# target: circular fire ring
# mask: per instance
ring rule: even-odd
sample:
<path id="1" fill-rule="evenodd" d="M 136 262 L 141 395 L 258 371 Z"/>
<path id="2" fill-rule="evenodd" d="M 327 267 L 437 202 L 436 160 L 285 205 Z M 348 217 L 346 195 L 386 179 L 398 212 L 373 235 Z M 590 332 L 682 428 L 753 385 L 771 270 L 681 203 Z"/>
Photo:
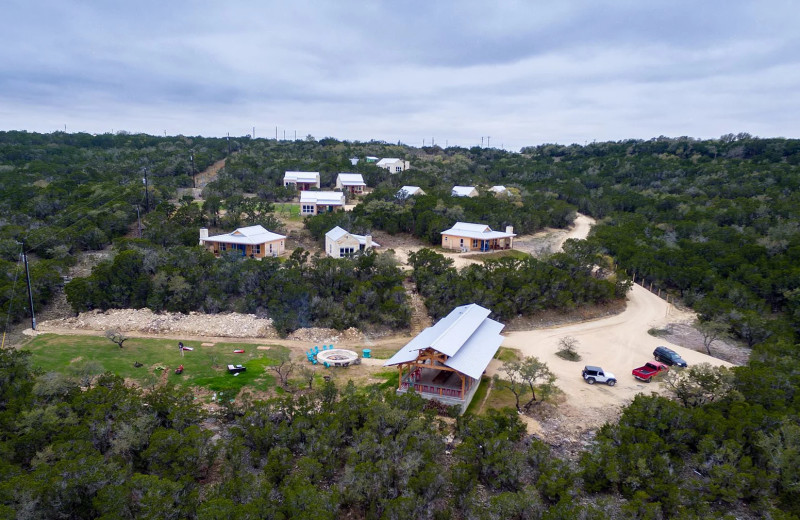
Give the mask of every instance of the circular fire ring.
<path id="1" fill-rule="evenodd" d="M 357 364 L 360 362 L 358 354 L 354 351 L 343 349 L 334 349 L 330 350 L 320 351 L 316 356 L 317 361 L 321 364 L 328 363 L 329 366 L 348 366 L 352 364 Z"/>

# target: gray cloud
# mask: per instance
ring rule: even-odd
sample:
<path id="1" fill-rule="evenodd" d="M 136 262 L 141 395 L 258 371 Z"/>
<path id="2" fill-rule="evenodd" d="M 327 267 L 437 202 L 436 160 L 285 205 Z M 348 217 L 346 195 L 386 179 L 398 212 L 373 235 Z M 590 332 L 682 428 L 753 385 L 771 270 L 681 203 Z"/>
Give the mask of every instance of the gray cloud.
<path id="1" fill-rule="evenodd" d="M 274 126 L 304 135 L 396 141 L 417 145 L 435 136 L 438 142 L 472 146 L 489 134 L 493 144 L 514 148 L 542 142 L 570 142 L 675 135 L 710 137 L 743 130 L 760 135 L 798 136 L 799 38 L 796 30 L 800 9 L 785 1 L 642 2 L 638 1 L 548 2 L 389 2 L 385 3 L 337 2 L 196 2 L 10 1 L 4 8 L 3 36 L 13 44 L 0 47 L 0 128 L 48 131 L 62 128 L 95 132 L 118 130 L 214 135 L 249 133 L 254 124 L 261 135 L 274 135 Z"/>

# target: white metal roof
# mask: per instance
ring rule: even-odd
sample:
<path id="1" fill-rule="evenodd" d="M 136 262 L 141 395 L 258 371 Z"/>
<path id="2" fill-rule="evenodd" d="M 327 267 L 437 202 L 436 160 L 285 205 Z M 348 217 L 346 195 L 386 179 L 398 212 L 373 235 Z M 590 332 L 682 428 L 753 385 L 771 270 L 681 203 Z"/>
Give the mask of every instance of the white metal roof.
<path id="1" fill-rule="evenodd" d="M 346 186 L 364 186 L 366 185 L 361 174 L 355 173 L 339 173 L 337 179 L 340 184 Z"/>
<path id="2" fill-rule="evenodd" d="M 300 195 L 300 202 L 310 204 L 337 205 L 344 205 L 345 201 L 343 192 L 335 191 L 303 191 Z"/>
<path id="3" fill-rule="evenodd" d="M 492 191 L 497 193 L 501 193 L 507 191 L 507 187 L 501 185 L 491 186 L 490 191 Z"/>
<path id="4" fill-rule="evenodd" d="M 404 186 L 398 191 L 397 195 L 403 197 L 407 197 L 422 193 L 424 192 L 420 187 L 416 186 Z"/>
<path id="5" fill-rule="evenodd" d="M 315 183 L 319 181 L 319 172 L 312 172 L 290 171 L 285 171 L 284 181 L 291 181 L 308 183 L 311 182 Z"/>
<path id="6" fill-rule="evenodd" d="M 256 225 L 237 229 L 230 233 L 213 236 L 201 239 L 205 242 L 228 243 L 251 245 L 261 244 L 272 241 L 286 238 L 286 236 L 271 232 L 267 230 L 260 225 Z"/>
<path id="7" fill-rule="evenodd" d="M 490 230 L 492 229 L 488 225 L 457 222 L 453 227 L 440 233 L 440 234 L 444 235 L 444 234 L 462 237 L 478 239 L 494 239 L 515 237 L 517 234 Z"/>
<path id="8" fill-rule="evenodd" d="M 487 318 L 491 311 L 476 304 L 471 304 L 458 307 L 434 325 L 425 329 L 392 357 L 383 366 L 389 366 L 410 362 L 416 359 L 420 350 L 431 348 L 450 357 L 445 365 L 477 379 L 481 375 L 503 341 L 500 332 L 505 325 Z"/>
<path id="9" fill-rule="evenodd" d="M 440 235 L 452 235 L 460 237 L 473 238 L 484 240 L 489 240 L 495 238 L 508 238 L 517 236 L 516 233 L 507 233 L 503 231 L 493 231 L 490 227 L 485 224 L 471 224 L 467 222 L 456 222 L 451 228 L 441 232 Z"/>
<path id="10" fill-rule="evenodd" d="M 457 196 L 469 196 L 474 191 L 476 191 L 474 186 L 454 186 L 452 189 L 451 194 Z"/>
<path id="11" fill-rule="evenodd" d="M 380 159 L 377 163 L 377 167 L 378 166 L 384 167 L 401 161 L 401 159 L 397 158 L 382 158 L 384 159 Z"/>
<path id="12" fill-rule="evenodd" d="M 366 245 L 366 235 L 359 235 L 351 233 L 338 226 L 337 226 L 332 229 L 325 234 L 326 238 L 329 238 L 334 241 L 337 241 L 346 235 L 349 235 L 358 240 L 359 244 Z M 373 247 L 382 247 L 377 242 L 373 241 L 371 243 Z"/>

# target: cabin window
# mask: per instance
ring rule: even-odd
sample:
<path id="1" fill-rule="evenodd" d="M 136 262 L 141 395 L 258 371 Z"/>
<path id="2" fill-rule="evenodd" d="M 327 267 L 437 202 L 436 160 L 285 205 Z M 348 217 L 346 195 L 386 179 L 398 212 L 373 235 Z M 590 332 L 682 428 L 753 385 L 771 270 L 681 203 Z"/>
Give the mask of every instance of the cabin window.
<path id="1" fill-rule="evenodd" d="M 250 254 L 259 255 L 261 254 L 261 244 L 257 244 L 252 246 L 252 253 Z M 270 248 L 271 250 L 271 245 Z"/>
<path id="2" fill-rule="evenodd" d="M 339 257 L 342 258 L 351 257 L 353 256 L 355 251 L 353 247 L 344 247 L 339 249 Z"/>
<path id="3" fill-rule="evenodd" d="M 307 214 L 314 213 L 314 206 L 312 205 L 302 205 L 302 213 Z"/>
<path id="4" fill-rule="evenodd" d="M 227 247 L 227 244 L 225 243 L 221 243 L 220 246 L 220 251 L 226 251 Z"/>

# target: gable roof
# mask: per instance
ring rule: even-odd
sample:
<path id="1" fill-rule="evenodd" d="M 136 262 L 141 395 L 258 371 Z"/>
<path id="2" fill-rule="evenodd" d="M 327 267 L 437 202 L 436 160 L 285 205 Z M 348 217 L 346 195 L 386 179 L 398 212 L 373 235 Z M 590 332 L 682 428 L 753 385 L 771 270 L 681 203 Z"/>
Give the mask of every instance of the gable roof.
<path id="1" fill-rule="evenodd" d="M 382 158 L 384 159 L 380 159 L 377 163 L 377 166 L 384 167 L 401 161 L 401 159 L 397 158 Z"/>
<path id="2" fill-rule="evenodd" d="M 239 228 L 232 232 L 213 236 L 201 239 L 205 242 L 230 243 L 248 245 L 254 245 L 286 238 L 286 236 L 271 232 L 267 230 L 260 225 Z"/>
<path id="3" fill-rule="evenodd" d="M 497 186 L 492 186 L 490 189 L 490 191 L 497 193 L 501 193 L 507 191 L 507 189 L 505 186 L 499 185 L 495 185 Z"/>
<path id="4" fill-rule="evenodd" d="M 403 186 L 398 190 L 397 195 L 401 197 L 407 197 L 419 194 L 424 194 L 424 191 L 420 187 L 416 186 Z"/>
<path id="5" fill-rule="evenodd" d="M 419 351 L 428 347 L 450 357 L 444 365 L 476 379 L 479 378 L 493 357 L 503 340 L 500 332 L 505 325 L 488 318 L 490 311 L 476 304 L 457 307 L 433 326 L 425 329 L 384 364 L 388 366 L 411 362 L 417 358 Z"/>
<path id="6" fill-rule="evenodd" d="M 453 227 L 440 233 L 440 234 L 444 235 L 444 234 L 470 238 L 483 239 L 508 238 L 516 236 L 516 234 L 497 231 L 493 231 L 488 225 L 461 222 L 457 222 Z"/>
<path id="7" fill-rule="evenodd" d="M 290 171 L 286 171 L 284 177 L 284 181 L 289 181 L 302 182 L 306 183 L 311 182 L 315 183 L 319 181 L 319 172 L 312 172 Z"/>
<path id="8" fill-rule="evenodd" d="M 366 245 L 366 235 L 357 235 L 349 232 L 338 226 L 336 226 L 325 234 L 325 237 L 335 242 L 339 240 L 343 237 L 348 235 L 356 239 L 362 245 Z M 373 241 L 371 243 L 373 247 L 382 247 L 377 242 Z"/>
<path id="9" fill-rule="evenodd" d="M 354 173 L 339 173 L 337 178 L 337 182 L 344 186 L 366 186 L 362 174 Z"/>
<path id="10" fill-rule="evenodd" d="M 454 186 L 452 189 L 451 194 L 455 196 L 469 196 L 473 191 L 477 191 L 474 186 Z"/>
<path id="11" fill-rule="evenodd" d="M 335 191 L 303 191 L 300 195 L 300 203 L 332 205 L 344 205 L 345 201 L 343 192 Z"/>

